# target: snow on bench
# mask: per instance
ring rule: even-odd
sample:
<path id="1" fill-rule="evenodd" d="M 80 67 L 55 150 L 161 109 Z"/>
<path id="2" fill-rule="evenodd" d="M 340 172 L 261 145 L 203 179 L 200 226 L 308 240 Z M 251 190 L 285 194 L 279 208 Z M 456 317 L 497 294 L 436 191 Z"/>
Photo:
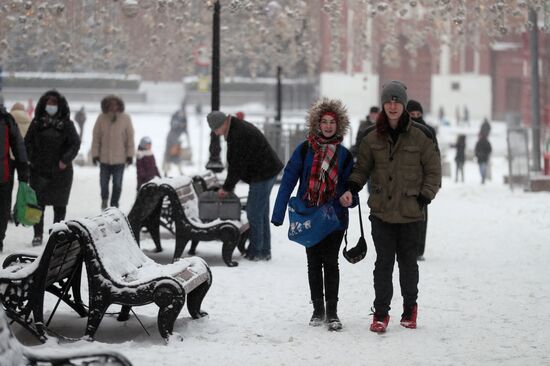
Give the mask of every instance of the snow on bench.
<path id="1" fill-rule="evenodd" d="M 52 231 L 41 255 L 37 257 L 26 253 L 19 253 L 8 256 L 3 263 L 3 268 L 0 272 L 0 299 L 7 314 L 12 320 L 16 321 L 37 337 L 40 341 L 46 342 L 46 329 L 55 312 L 54 308 L 45 326 L 43 317 L 44 297 L 46 291 L 51 293 L 66 303 L 82 317 L 86 317 L 87 313 L 82 301 L 80 292 L 82 265 L 83 257 L 80 244 L 70 233 L 66 225 L 58 223 L 52 227 Z"/>
<path id="2" fill-rule="evenodd" d="M 133 365 L 124 356 L 116 352 L 102 350 L 98 350 L 97 347 L 81 347 L 75 350 L 73 345 L 70 350 L 57 347 L 36 350 L 22 345 L 14 336 L 9 326 L 7 317 L 2 307 L 0 305 L 0 361 L 2 366 L 10 366 L 33 365 L 49 366 L 70 365 L 75 366 L 98 365 L 127 366 Z"/>
<path id="3" fill-rule="evenodd" d="M 77 234 L 85 250 L 84 255 L 88 276 L 90 300 L 90 306 L 86 336 L 93 337 L 108 307 L 112 304 L 124 305 L 126 316 L 131 306 L 145 305 L 154 302 L 159 306 L 158 319 L 158 326 L 161 336 L 167 340 L 172 332 L 175 321 L 187 298 L 187 305 L 189 312 L 194 319 L 208 315 L 200 309 L 203 300 L 211 284 L 212 278 L 210 270 L 205 261 L 198 257 L 185 258 L 167 265 L 158 264 L 146 256 L 139 248 L 126 218 L 118 208 L 109 208 L 96 217 L 68 221 L 67 225 L 71 231 Z"/>
<path id="4" fill-rule="evenodd" d="M 160 224 L 176 236 L 176 246 L 174 254 L 174 261 L 181 257 L 189 240 L 194 243 L 191 251 L 194 255 L 194 249 L 199 241 L 222 241 L 222 258 L 229 267 L 239 265 L 232 260 L 233 251 L 237 246 L 244 247 L 249 227 L 246 215 L 241 215 L 241 220 L 227 220 L 217 219 L 205 222 L 199 218 L 199 210 L 198 197 L 191 178 L 184 176 L 170 178 L 157 178 L 144 185 L 138 192 L 138 196 L 128 217 L 134 233 L 139 242 L 139 233 L 142 226 L 146 227 L 150 233 L 159 251 L 161 250 L 159 228 Z"/>

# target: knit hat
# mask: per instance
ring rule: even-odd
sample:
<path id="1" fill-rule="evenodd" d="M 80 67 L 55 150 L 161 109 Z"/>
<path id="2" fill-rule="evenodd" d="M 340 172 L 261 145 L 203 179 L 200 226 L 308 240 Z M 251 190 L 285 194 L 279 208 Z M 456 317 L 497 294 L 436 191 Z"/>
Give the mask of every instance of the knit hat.
<path id="1" fill-rule="evenodd" d="M 383 85 L 382 90 L 381 97 L 381 101 L 382 105 L 388 102 L 395 101 L 400 103 L 405 106 L 407 103 L 407 95 L 406 91 L 407 87 L 400 81 L 393 80 Z"/>
<path id="2" fill-rule="evenodd" d="M 369 113 L 379 113 L 380 111 L 379 107 L 375 106 L 372 106 L 369 111 Z"/>
<path id="3" fill-rule="evenodd" d="M 214 112 L 210 112 L 207 116 L 207 121 L 211 130 L 216 130 L 222 126 L 224 122 L 227 118 L 226 114 L 220 111 L 212 111 Z"/>
<path id="4" fill-rule="evenodd" d="M 418 111 L 423 114 L 423 110 L 422 106 L 418 101 L 414 100 L 410 99 L 412 100 L 409 100 L 406 106 L 406 110 L 409 112 Z"/>
<path id="5" fill-rule="evenodd" d="M 146 136 L 142 138 L 141 139 L 139 143 L 139 148 L 144 149 L 145 149 L 146 145 L 151 144 L 152 142 L 151 138 L 147 136 Z"/>

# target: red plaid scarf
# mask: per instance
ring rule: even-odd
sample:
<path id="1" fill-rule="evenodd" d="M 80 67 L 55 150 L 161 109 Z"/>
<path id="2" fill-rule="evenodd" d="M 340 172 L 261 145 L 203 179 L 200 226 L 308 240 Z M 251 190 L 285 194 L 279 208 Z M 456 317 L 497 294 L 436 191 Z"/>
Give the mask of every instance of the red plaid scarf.
<path id="1" fill-rule="evenodd" d="M 335 135 L 328 139 L 320 135 L 315 136 L 309 135 L 307 139 L 313 150 L 314 154 L 307 190 L 303 198 L 308 202 L 310 206 L 320 206 L 332 199 L 336 193 L 336 186 L 338 182 L 338 160 L 336 154 L 336 150 L 338 146 L 342 141 L 342 137 Z"/>

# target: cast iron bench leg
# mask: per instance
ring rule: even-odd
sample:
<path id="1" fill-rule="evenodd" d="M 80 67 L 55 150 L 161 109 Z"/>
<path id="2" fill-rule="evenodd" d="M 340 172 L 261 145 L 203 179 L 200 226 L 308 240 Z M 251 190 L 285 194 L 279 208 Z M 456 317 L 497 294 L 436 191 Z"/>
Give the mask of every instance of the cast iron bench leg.
<path id="1" fill-rule="evenodd" d="M 187 295 L 187 306 L 189 313 L 193 319 L 198 319 L 208 315 L 208 313 L 204 311 L 201 311 L 202 302 L 206 295 L 211 285 L 207 282 L 204 282 L 192 291 Z"/>
<path id="2" fill-rule="evenodd" d="M 89 313 L 88 320 L 86 328 L 85 335 L 93 339 L 93 338 L 102 319 L 109 306 L 109 304 L 102 301 L 90 301 Z"/>
<path id="3" fill-rule="evenodd" d="M 192 255 L 196 255 L 196 247 L 198 246 L 199 242 L 199 240 L 192 240 L 191 245 L 191 247 L 189 251 L 188 250 L 188 254 Z"/>
<path id="4" fill-rule="evenodd" d="M 178 296 L 173 292 L 174 290 L 166 286 L 161 286 L 155 290 L 153 297 L 155 302 L 159 307 L 158 317 L 157 322 L 160 335 L 166 340 L 168 340 L 173 331 L 174 324 L 180 312 L 184 305 L 185 300 L 185 296 Z"/>

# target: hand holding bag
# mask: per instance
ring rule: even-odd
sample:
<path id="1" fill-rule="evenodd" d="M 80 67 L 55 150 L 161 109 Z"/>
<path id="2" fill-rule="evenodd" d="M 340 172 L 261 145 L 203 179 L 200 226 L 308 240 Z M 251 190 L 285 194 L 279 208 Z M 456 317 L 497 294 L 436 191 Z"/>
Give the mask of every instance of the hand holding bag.
<path id="1" fill-rule="evenodd" d="M 361 236 L 358 242 L 354 248 L 351 248 L 348 252 L 347 247 L 347 230 L 344 237 L 345 241 L 345 246 L 343 249 L 343 255 L 346 260 L 351 263 L 354 264 L 362 260 L 366 256 L 367 252 L 367 248 L 366 241 L 364 237 L 364 231 L 362 221 L 362 217 L 361 213 L 360 202 L 358 205 L 360 226 L 361 232 Z"/>
<path id="2" fill-rule="evenodd" d="M 19 182 L 19 183 L 16 201 L 14 208 L 14 219 L 16 224 L 20 223 L 24 226 L 31 226 L 36 224 L 40 221 L 42 214 L 42 209 L 38 205 L 35 191 L 25 182 Z"/>
<path id="3" fill-rule="evenodd" d="M 288 236 L 289 240 L 296 242 L 308 248 L 317 244 L 329 234 L 340 227 L 340 223 L 331 201 L 321 206 L 307 207 L 304 201 L 297 197 L 291 197 L 288 207 L 289 219 L 290 223 L 289 227 Z"/>

